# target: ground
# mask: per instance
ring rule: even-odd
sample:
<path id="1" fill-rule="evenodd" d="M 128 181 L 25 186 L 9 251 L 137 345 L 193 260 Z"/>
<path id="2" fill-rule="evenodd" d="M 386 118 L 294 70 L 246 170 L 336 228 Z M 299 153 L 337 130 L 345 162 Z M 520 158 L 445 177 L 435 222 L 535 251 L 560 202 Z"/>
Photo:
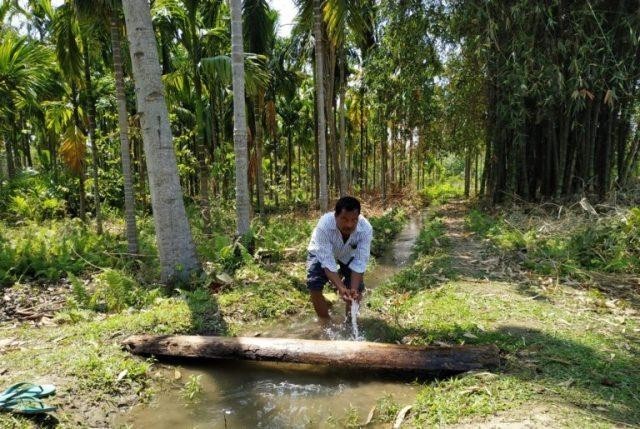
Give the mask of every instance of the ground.
<path id="1" fill-rule="evenodd" d="M 359 324 L 369 340 L 419 344 L 496 343 L 501 350 L 502 365 L 492 372 L 472 372 L 424 383 L 403 423 L 407 426 L 447 425 L 453 427 L 610 427 L 640 425 L 640 332 L 637 284 L 626 276 L 605 276 L 606 282 L 555 276 L 543 275 L 525 268 L 517 249 L 506 251 L 468 228 L 469 205 L 463 200 L 456 200 L 431 209 L 417 242 L 415 263 L 370 294 Z M 35 421 L 36 425 L 57 425 L 61 427 L 106 427 L 112 414 L 148 398 L 166 382 L 175 382 L 175 371 L 157 362 L 132 357 L 120 349 L 119 342 L 131 333 L 213 333 L 230 335 L 275 320 L 284 320 L 302 312 L 312 311 L 303 292 L 304 263 L 294 262 L 299 255 L 265 265 L 251 265 L 236 272 L 232 280 L 223 277 L 217 285 L 172 297 L 158 297 L 141 311 L 124 310 L 115 314 L 59 309 L 73 287 L 66 283 L 41 288 L 38 295 L 19 285 L 3 291 L 5 305 L 0 313 L 0 376 L 3 385 L 27 378 L 56 384 L 60 388 L 54 403 L 61 408 L 56 420 Z M 373 421 L 382 424 L 394 421 L 400 407 L 388 398 L 382 398 Z M 0 414 L 1 427 L 30 427 L 34 421 Z M 336 425 L 358 427 L 366 416 L 352 416 Z M 260 285 L 279 281 L 281 287 L 265 289 Z M 56 297 L 48 301 L 40 296 Z"/>

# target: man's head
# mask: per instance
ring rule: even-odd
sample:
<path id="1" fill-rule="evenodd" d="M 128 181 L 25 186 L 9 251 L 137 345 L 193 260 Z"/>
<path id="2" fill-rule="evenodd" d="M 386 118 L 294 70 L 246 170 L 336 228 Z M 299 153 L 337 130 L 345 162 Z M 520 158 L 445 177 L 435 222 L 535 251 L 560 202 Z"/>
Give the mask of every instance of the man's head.
<path id="1" fill-rule="evenodd" d="M 358 221 L 361 208 L 360 203 L 355 197 L 345 196 L 338 200 L 335 207 L 335 213 L 336 223 L 338 228 L 342 234 L 349 235 L 355 231 Z"/>

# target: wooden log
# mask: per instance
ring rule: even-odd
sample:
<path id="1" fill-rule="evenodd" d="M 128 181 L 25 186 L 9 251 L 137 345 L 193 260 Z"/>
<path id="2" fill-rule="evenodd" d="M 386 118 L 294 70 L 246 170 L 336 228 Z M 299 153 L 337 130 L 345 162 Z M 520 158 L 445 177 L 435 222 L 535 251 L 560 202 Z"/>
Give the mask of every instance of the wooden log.
<path id="1" fill-rule="evenodd" d="M 278 338 L 195 336 L 177 335 L 169 336 L 135 335 L 126 339 L 123 344 L 128 350 L 135 354 L 171 357 L 223 359 L 235 359 L 327 365 L 334 367 L 379 370 L 420 372 L 443 371 L 465 371 L 484 368 L 496 367 L 499 363 L 499 349 L 494 345 L 463 345 L 442 347 L 426 346 L 416 346 L 349 341 L 330 341 Z"/>

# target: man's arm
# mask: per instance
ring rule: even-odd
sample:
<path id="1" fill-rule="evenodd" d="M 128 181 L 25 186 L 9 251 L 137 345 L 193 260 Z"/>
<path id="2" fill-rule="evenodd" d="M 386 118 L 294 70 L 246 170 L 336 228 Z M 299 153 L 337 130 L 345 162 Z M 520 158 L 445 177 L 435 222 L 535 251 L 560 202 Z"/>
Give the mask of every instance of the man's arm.
<path id="1" fill-rule="evenodd" d="M 352 300 L 360 301 L 363 294 L 359 291 L 359 287 L 363 280 L 364 273 L 359 273 L 352 271 L 351 273 L 350 286 L 350 290 L 349 292 Z"/>
<path id="2" fill-rule="evenodd" d="M 337 288 L 339 296 L 344 300 L 347 301 L 351 300 L 351 294 L 349 290 L 344 284 L 337 272 L 334 272 L 324 267 L 324 272 L 331 283 Z"/>

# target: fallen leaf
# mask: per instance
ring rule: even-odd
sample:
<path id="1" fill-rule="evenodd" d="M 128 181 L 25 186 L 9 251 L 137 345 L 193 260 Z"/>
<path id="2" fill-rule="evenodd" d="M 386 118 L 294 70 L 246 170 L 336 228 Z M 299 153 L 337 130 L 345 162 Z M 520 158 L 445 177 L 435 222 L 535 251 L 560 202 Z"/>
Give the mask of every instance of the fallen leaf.
<path id="1" fill-rule="evenodd" d="M 369 413 L 366 420 L 363 425 L 365 426 L 369 424 L 373 419 L 374 414 L 375 412 L 376 406 L 373 406 L 369 412 Z"/>
<path id="2" fill-rule="evenodd" d="M 174 369 L 174 378 L 175 380 L 179 380 L 182 376 L 181 372 L 176 369 L 175 371 Z"/>
<path id="3" fill-rule="evenodd" d="M 475 335 L 471 333 L 467 332 L 462 335 L 465 337 L 471 339 L 476 339 L 479 338 Z"/>
<path id="4" fill-rule="evenodd" d="M 120 382 L 128 373 L 128 371 L 126 370 L 122 370 L 118 375 L 116 379 L 116 382 Z"/>
<path id="5" fill-rule="evenodd" d="M 3 339 L 0 339 L 0 349 L 13 345 L 16 340 L 15 338 L 7 338 Z"/>
<path id="6" fill-rule="evenodd" d="M 569 379 L 563 382 L 558 383 L 558 386 L 566 387 L 567 388 L 574 384 L 575 382 L 576 381 L 572 378 L 569 378 Z"/>
<path id="7" fill-rule="evenodd" d="M 232 277 L 228 274 L 224 272 L 223 272 L 215 276 L 221 282 L 225 284 L 231 284 L 233 281 Z"/>
<path id="8" fill-rule="evenodd" d="M 555 362 L 567 365 L 571 365 L 572 363 L 566 360 L 559 358 L 552 357 L 552 358 L 547 359 L 552 362 Z"/>
<path id="9" fill-rule="evenodd" d="M 4 374 L 8 373 L 8 369 L 6 368 L 0 368 L 0 375 L 4 375 Z"/>
<path id="10" fill-rule="evenodd" d="M 393 426 L 393 429 L 399 429 L 406 415 L 410 410 L 413 406 L 409 405 L 401 409 L 399 413 L 398 413 Z"/>

